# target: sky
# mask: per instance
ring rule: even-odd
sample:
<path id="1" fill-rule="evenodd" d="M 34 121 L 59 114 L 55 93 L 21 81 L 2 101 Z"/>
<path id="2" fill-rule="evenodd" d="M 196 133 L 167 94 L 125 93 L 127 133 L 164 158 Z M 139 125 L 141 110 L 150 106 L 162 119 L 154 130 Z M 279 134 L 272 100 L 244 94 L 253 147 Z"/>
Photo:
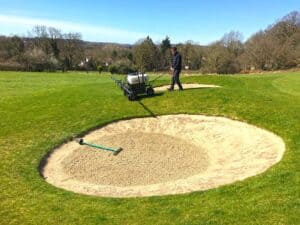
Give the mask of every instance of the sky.
<path id="1" fill-rule="evenodd" d="M 97 0 L 99 1 L 85 0 L 78 1 L 72 0 L 53 0 L 49 1 L 43 0 L 36 1 L 16 0 L 0 0 L 0 35 L 18 35 L 25 36 L 36 25 L 42 25 L 54 27 L 59 29 L 63 32 L 81 32 L 83 40 L 101 42 L 112 42 L 132 44 L 149 35 L 155 42 L 159 42 L 167 36 L 169 36 L 172 43 L 177 43 L 191 40 L 199 44 L 206 45 L 221 38 L 226 33 L 233 31 L 238 31 L 242 33 L 245 40 L 258 31 L 267 27 L 290 12 L 295 10 L 300 11 L 300 0 L 179 0 L 154 0 L 150 1 L 134 0 Z"/>

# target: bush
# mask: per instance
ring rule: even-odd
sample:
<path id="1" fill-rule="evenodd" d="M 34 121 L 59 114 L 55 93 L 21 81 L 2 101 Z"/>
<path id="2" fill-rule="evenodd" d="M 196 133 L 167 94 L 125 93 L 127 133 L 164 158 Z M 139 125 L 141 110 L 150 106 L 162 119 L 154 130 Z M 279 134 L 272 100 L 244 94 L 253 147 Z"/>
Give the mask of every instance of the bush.
<path id="1" fill-rule="evenodd" d="M 133 68 L 130 66 L 125 64 L 121 64 L 117 66 L 118 70 L 118 73 L 121 74 L 126 74 L 134 72 Z"/>
<path id="2" fill-rule="evenodd" d="M 15 62 L 8 61 L 6 62 L 0 62 L 0 71 L 22 71 L 26 70 L 26 67 L 23 65 L 19 63 Z"/>
<path id="3" fill-rule="evenodd" d="M 129 64 L 128 64 L 121 62 L 122 63 L 118 63 L 110 65 L 108 69 L 111 74 L 117 74 L 115 73 L 122 74 L 126 74 L 131 73 L 136 71 L 134 67 Z"/>
<path id="4" fill-rule="evenodd" d="M 118 71 L 117 67 L 115 66 L 117 65 L 112 65 L 114 64 L 110 65 L 108 69 L 111 74 L 116 74 Z"/>
<path id="5" fill-rule="evenodd" d="M 100 65 L 100 66 L 97 67 L 97 71 L 98 71 L 100 75 L 101 73 L 104 69 L 104 67 Z"/>
<path id="6" fill-rule="evenodd" d="M 39 72 L 46 71 L 52 72 L 56 71 L 59 66 L 59 63 L 57 59 L 52 55 L 47 55 L 42 49 L 34 48 L 35 49 L 30 49 L 25 53 L 24 58 L 23 60 L 25 64 L 27 69 L 31 71 L 35 71 Z"/>

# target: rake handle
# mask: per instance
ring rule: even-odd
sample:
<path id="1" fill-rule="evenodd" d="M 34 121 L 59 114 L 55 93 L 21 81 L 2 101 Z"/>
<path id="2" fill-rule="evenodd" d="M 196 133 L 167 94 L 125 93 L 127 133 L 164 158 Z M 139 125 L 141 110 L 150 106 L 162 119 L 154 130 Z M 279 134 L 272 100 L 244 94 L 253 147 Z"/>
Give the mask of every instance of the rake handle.
<path id="1" fill-rule="evenodd" d="M 120 148 L 116 149 L 116 148 L 105 147 L 105 146 L 95 144 L 86 142 L 82 139 L 80 139 L 79 142 L 80 145 L 85 145 L 96 148 L 105 150 L 109 151 L 116 152 L 120 151 Z"/>

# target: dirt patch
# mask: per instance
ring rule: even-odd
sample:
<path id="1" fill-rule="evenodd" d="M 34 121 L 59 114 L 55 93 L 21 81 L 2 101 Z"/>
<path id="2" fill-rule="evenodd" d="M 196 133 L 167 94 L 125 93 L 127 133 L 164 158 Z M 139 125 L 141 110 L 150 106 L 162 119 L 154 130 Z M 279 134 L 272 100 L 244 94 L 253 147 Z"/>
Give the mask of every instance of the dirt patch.
<path id="1" fill-rule="evenodd" d="M 285 149 L 282 139 L 270 132 L 245 123 L 224 118 L 195 115 L 171 115 L 154 118 L 141 118 L 121 121 L 109 124 L 83 137 L 87 141 L 113 147 L 120 147 L 124 149 L 119 155 L 115 156 L 108 152 L 86 146 L 82 146 L 73 141 L 63 145 L 55 150 L 48 158 L 42 172 L 47 182 L 59 187 L 79 193 L 102 196 L 119 197 L 126 197 L 164 195 L 190 192 L 200 190 L 205 190 L 238 181 L 263 172 L 281 159 Z"/>
<path id="2" fill-rule="evenodd" d="M 191 83 L 189 84 L 182 84 L 184 90 L 189 89 L 208 88 L 216 88 L 220 87 L 220 86 L 209 84 L 203 84 Z M 156 87 L 153 89 L 157 92 L 162 92 L 167 91 L 167 89 L 171 86 L 169 85 L 165 85 L 163 86 Z M 174 87 L 175 90 L 178 90 L 178 86 L 176 84 Z"/>

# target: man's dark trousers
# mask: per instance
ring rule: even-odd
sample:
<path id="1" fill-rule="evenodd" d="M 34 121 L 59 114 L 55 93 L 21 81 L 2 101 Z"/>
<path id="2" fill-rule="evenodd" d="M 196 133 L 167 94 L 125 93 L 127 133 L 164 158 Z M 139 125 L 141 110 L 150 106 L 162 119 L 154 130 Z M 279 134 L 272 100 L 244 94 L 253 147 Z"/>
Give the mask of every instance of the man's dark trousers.
<path id="1" fill-rule="evenodd" d="M 179 90 L 183 90 L 182 86 L 180 82 L 179 75 L 180 77 L 180 72 L 182 71 L 178 70 L 174 70 L 173 73 L 173 75 L 170 89 L 172 90 L 174 89 L 174 85 L 177 84 L 179 88 Z"/>

